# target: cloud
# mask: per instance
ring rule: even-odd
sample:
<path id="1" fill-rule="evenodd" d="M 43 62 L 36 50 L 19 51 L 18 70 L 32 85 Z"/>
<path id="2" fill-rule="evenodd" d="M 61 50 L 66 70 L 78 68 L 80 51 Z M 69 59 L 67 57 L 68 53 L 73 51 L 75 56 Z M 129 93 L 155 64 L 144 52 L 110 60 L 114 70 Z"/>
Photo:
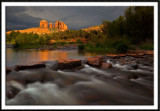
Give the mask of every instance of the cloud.
<path id="1" fill-rule="evenodd" d="M 29 28 L 30 27 L 35 27 L 39 26 L 39 21 L 42 19 L 44 19 L 48 21 L 53 23 L 58 20 L 59 20 L 67 24 L 70 30 L 71 29 L 78 29 L 85 28 L 96 25 L 100 25 L 102 22 L 102 20 L 109 20 L 111 21 L 115 19 L 119 16 L 124 14 L 124 10 L 128 7 L 124 7 L 116 6 L 118 7 L 108 6 L 84 6 L 60 6 L 40 6 L 37 7 L 33 6 L 28 6 L 26 7 L 7 7 L 7 28 L 12 28 L 13 30 L 15 25 L 15 27 L 22 26 L 18 28 L 22 28 L 23 27 Z M 12 23 L 12 27 L 11 25 Z"/>

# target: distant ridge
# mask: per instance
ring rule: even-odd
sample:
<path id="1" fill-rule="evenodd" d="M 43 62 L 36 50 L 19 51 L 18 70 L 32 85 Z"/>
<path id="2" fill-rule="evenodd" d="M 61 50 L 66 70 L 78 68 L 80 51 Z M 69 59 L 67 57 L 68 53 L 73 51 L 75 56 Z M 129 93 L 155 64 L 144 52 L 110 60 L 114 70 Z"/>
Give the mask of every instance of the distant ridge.
<path id="1" fill-rule="evenodd" d="M 101 29 L 102 25 L 97 25 L 99 26 L 94 26 L 83 29 L 81 30 L 84 30 L 88 32 L 91 31 L 95 30 L 96 31 L 101 31 Z"/>

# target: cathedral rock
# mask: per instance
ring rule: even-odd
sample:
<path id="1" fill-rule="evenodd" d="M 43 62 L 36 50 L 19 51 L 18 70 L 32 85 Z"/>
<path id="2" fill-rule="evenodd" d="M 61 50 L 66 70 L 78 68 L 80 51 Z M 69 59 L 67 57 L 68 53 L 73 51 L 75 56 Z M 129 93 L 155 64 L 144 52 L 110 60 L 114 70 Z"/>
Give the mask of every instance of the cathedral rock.
<path id="1" fill-rule="evenodd" d="M 62 31 L 67 30 L 68 29 L 66 24 L 65 23 L 60 21 L 56 21 L 55 23 L 55 27 L 54 24 L 53 25 L 50 21 L 49 26 L 49 27 L 48 26 L 48 22 L 45 20 L 41 20 L 40 23 L 40 27 L 45 28 L 50 28 L 50 29 L 53 28 L 58 29 Z"/>
<path id="2" fill-rule="evenodd" d="M 68 29 L 66 24 L 63 23 L 65 22 L 57 21 L 55 23 L 55 29 L 63 30 L 67 30 Z"/>
<path id="3" fill-rule="evenodd" d="M 41 20 L 40 23 L 40 27 L 35 27 L 22 30 L 14 30 L 15 32 L 19 31 L 21 33 L 36 33 L 40 35 L 46 33 L 48 34 L 54 32 L 64 31 L 68 29 L 67 26 L 67 25 L 60 21 L 56 21 L 55 24 L 52 24 L 52 22 L 49 23 L 45 20 Z M 12 32 L 13 31 L 7 31 L 6 33 L 8 34 Z M 51 30 L 49 29 L 54 29 L 52 30 Z M 57 30 L 53 30 L 55 29 Z"/>
<path id="4" fill-rule="evenodd" d="M 54 28 L 52 25 L 51 21 L 49 24 L 49 28 Z"/>
<path id="5" fill-rule="evenodd" d="M 45 20 L 41 20 L 40 23 L 40 27 L 47 28 L 48 28 L 48 22 Z"/>

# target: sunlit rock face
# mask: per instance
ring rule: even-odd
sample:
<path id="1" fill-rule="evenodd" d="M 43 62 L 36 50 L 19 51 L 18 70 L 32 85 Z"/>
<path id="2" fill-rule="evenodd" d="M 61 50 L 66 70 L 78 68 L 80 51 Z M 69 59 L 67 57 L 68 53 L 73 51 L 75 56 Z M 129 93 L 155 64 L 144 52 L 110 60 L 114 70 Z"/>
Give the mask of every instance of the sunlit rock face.
<path id="1" fill-rule="evenodd" d="M 68 29 L 66 24 L 63 23 L 65 22 L 57 21 L 55 23 L 55 29 L 63 30 L 67 30 Z"/>
<path id="2" fill-rule="evenodd" d="M 49 28 L 53 28 L 52 25 L 51 21 L 49 24 Z"/>
<path id="3" fill-rule="evenodd" d="M 40 23 L 40 27 L 44 28 L 48 28 L 48 22 L 45 20 L 41 20 Z"/>

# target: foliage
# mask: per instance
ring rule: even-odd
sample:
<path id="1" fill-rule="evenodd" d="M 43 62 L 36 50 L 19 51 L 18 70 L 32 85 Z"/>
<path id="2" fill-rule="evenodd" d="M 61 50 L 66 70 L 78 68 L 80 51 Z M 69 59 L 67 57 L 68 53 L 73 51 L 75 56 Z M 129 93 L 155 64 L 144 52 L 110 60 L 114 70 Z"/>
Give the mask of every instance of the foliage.
<path id="1" fill-rule="evenodd" d="M 148 50 L 153 50 L 154 48 L 153 44 L 151 40 L 146 40 L 142 45 L 141 44 L 139 48 L 141 49 Z"/>
<path id="2" fill-rule="evenodd" d="M 153 41 L 153 7 L 146 6 L 140 7 L 141 6 L 138 6 L 134 7 L 129 7 L 129 8 L 125 10 L 125 14 L 124 16 L 120 16 L 115 20 L 111 22 L 109 21 L 103 21 L 103 25 L 102 29 L 103 33 L 107 35 L 108 38 L 114 38 L 118 36 L 120 37 L 125 36 L 130 40 L 132 44 L 140 44 L 147 39 L 152 39 Z"/>
<path id="3" fill-rule="evenodd" d="M 129 47 L 126 43 L 122 42 L 118 42 L 115 46 L 116 51 L 120 53 L 126 53 Z"/>
<path id="4" fill-rule="evenodd" d="M 86 45 L 83 44 L 79 44 L 78 46 L 78 50 L 84 50 L 84 46 Z"/>
<path id="5" fill-rule="evenodd" d="M 116 19 L 112 21 L 104 20 L 102 23 L 101 31 L 92 30 L 87 32 L 84 30 L 73 30 L 59 31 L 58 33 L 56 29 L 49 29 L 53 32 L 50 34 L 45 34 L 41 35 L 30 33 L 31 34 L 16 32 L 12 31 L 11 33 L 6 35 L 6 39 L 7 43 L 15 43 L 14 47 L 18 48 L 21 47 L 29 47 L 33 44 L 33 47 L 38 47 L 46 45 L 53 45 L 56 49 L 57 45 L 60 45 L 71 44 L 78 43 L 78 49 L 80 50 L 95 51 L 116 51 L 120 53 L 124 53 L 125 52 L 129 49 L 135 49 L 135 47 L 140 46 L 141 49 L 153 49 L 153 7 L 151 6 L 137 6 L 133 7 L 130 7 L 125 10 L 125 12 L 124 16 L 120 16 Z M 88 42 L 84 45 L 83 41 L 84 38 Z M 152 42 L 149 43 L 145 42 L 148 40 Z M 56 43 L 51 42 L 51 40 L 56 41 Z"/>

